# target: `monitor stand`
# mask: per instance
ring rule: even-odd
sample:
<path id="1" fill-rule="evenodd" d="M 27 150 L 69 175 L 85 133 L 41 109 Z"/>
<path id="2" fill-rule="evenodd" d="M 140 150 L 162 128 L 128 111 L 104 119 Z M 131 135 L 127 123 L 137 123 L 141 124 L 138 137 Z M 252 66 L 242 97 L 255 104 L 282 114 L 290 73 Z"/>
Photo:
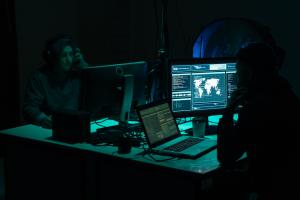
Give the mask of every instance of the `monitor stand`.
<path id="1" fill-rule="evenodd" d="M 134 83 L 134 76 L 130 74 L 126 74 L 124 75 L 123 76 L 124 80 L 122 88 L 123 94 L 121 108 L 120 112 L 119 117 L 117 120 L 119 123 L 119 125 L 117 125 L 109 127 L 104 128 L 100 128 L 101 132 L 105 130 L 109 132 L 111 130 L 117 130 L 124 133 L 128 132 L 132 129 L 132 125 L 130 123 L 129 125 L 130 117 L 130 113 L 133 99 Z"/>
<path id="2" fill-rule="evenodd" d="M 120 116 L 120 125 L 123 124 L 127 125 L 130 119 L 130 115 L 131 107 L 133 99 L 134 83 L 134 76 L 132 75 L 124 75 L 124 79 L 123 94 L 121 109 Z"/>
<path id="3" fill-rule="evenodd" d="M 121 109 L 118 121 L 120 125 L 111 126 L 97 129 L 97 136 L 99 141 L 96 142 L 102 142 L 111 143 L 115 144 L 119 142 L 120 138 L 124 137 L 126 133 L 130 132 L 132 128 L 130 124 L 128 123 L 130 119 L 130 112 L 133 98 L 134 76 L 132 75 L 123 75 L 124 79 L 124 80 L 122 88 L 123 95 L 122 100 Z"/>

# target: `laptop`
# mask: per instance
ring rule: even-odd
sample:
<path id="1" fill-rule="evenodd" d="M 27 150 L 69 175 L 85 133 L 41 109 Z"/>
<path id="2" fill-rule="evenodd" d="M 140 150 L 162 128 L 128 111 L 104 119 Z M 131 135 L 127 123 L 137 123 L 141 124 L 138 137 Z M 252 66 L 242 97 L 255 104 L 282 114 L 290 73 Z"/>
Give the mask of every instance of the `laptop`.
<path id="1" fill-rule="evenodd" d="M 185 135 L 180 133 L 177 123 L 168 103 L 169 102 L 164 101 L 162 102 L 154 102 L 147 104 L 139 106 L 136 108 L 138 116 L 140 120 L 143 127 L 147 142 L 151 153 L 171 156 L 183 158 L 196 158 L 209 152 L 217 147 L 217 141 L 212 139 L 206 138 L 194 137 L 189 135 Z"/>

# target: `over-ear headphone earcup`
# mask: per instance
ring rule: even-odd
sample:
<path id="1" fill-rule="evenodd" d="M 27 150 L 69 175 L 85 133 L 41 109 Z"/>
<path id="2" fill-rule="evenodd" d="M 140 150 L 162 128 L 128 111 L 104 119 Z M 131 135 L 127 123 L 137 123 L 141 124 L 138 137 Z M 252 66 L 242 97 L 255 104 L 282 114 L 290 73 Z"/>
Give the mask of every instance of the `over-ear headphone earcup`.
<path id="1" fill-rule="evenodd" d="M 53 60 L 51 51 L 50 50 L 46 48 L 43 52 L 43 58 L 45 61 L 46 62 L 49 64 L 50 64 L 52 60 Z"/>

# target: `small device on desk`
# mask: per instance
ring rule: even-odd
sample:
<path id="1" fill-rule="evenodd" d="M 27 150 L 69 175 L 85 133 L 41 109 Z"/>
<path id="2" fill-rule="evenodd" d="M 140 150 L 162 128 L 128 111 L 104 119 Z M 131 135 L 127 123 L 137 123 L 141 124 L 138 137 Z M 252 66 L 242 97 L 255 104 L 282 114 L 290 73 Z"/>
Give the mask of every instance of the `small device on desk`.
<path id="1" fill-rule="evenodd" d="M 141 138 L 133 137 L 129 134 L 132 132 L 137 132 L 141 130 L 140 124 L 121 124 L 119 125 L 112 126 L 101 128 L 96 129 L 96 133 L 92 134 L 89 140 L 90 143 L 94 145 L 103 144 L 108 144 L 116 146 L 120 146 L 118 147 L 125 152 L 125 149 L 130 148 L 125 146 L 135 147 L 139 147 L 141 144 Z"/>
<path id="2" fill-rule="evenodd" d="M 124 133 L 122 130 L 118 129 L 114 129 L 110 127 L 105 127 L 107 128 L 103 128 L 97 129 L 96 133 L 93 134 L 91 138 L 90 143 L 94 144 L 95 145 L 102 143 L 116 145 L 118 144 L 119 139 Z"/>

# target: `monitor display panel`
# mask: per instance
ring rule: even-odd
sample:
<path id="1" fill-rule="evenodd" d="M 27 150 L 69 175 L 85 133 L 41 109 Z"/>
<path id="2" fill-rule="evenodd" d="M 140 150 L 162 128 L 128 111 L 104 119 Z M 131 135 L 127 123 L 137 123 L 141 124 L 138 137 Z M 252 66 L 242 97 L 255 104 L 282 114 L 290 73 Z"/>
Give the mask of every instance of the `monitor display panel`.
<path id="1" fill-rule="evenodd" d="M 132 62 L 105 65 L 93 66 L 83 69 L 81 73 L 82 81 L 81 109 L 90 112 L 92 121 L 105 117 L 109 117 L 118 120 L 120 120 L 122 112 L 128 112 L 129 116 L 133 110 L 134 111 L 133 107 L 137 105 L 144 104 L 146 100 L 145 93 L 145 87 L 147 79 L 147 63 L 144 61 L 140 61 L 136 62 Z M 129 100 L 131 104 L 127 104 Z M 133 80 L 130 79 L 131 76 Z"/>
<path id="2" fill-rule="evenodd" d="M 188 59 L 169 60 L 169 73 L 170 81 L 169 90 L 170 104 L 175 115 L 179 117 L 190 116 L 222 114 L 222 112 L 227 105 L 228 101 L 231 97 L 232 93 L 237 89 L 236 72 L 236 58 L 211 58 L 209 59 Z"/>

